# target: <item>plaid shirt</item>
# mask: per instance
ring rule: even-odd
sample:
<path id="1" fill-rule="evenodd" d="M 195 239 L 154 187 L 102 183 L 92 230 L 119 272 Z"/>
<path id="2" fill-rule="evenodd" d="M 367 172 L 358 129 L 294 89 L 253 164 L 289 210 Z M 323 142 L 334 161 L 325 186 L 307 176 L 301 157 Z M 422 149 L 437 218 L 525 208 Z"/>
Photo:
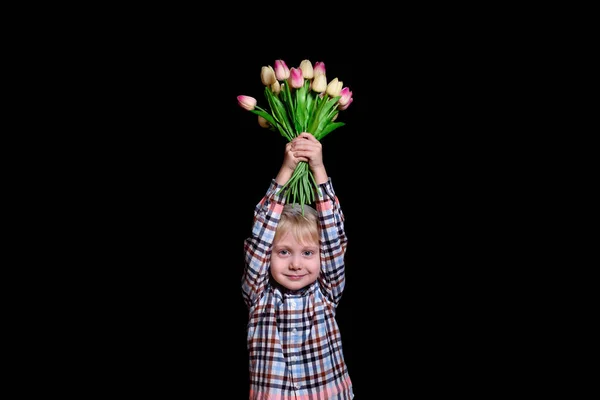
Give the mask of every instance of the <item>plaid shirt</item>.
<path id="1" fill-rule="evenodd" d="M 250 400 L 348 400 L 353 398 L 352 385 L 343 356 L 341 336 L 335 317 L 337 306 L 341 298 L 345 283 L 344 257 L 347 241 L 344 229 L 344 217 L 330 179 L 319 186 L 315 207 L 319 215 L 321 271 L 319 278 L 312 284 L 298 291 L 290 291 L 275 282 L 269 274 L 271 252 L 275 232 L 284 204 L 283 193 L 277 193 L 282 187 L 273 180 L 266 194 L 255 208 L 252 235 L 244 241 L 245 265 L 242 282 L 242 294 L 249 311 L 247 343 L 249 354 L 250 382 Z"/>

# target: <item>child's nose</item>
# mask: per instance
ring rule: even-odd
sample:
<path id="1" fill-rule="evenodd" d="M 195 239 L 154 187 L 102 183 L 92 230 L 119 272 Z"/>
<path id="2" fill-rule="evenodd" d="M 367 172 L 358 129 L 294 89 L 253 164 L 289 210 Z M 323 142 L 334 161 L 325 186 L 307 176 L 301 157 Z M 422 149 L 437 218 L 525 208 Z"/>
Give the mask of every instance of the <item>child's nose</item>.
<path id="1" fill-rule="evenodd" d="M 293 270 L 297 270 L 300 269 L 300 265 L 298 260 L 292 259 L 290 263 L 289 268 Z"/>

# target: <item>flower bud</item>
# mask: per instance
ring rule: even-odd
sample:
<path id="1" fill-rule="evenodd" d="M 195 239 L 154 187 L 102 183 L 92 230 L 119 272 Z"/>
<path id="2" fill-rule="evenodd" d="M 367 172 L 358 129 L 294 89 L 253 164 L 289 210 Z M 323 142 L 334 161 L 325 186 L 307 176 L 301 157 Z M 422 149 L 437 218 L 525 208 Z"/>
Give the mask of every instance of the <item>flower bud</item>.
<path id="1" fill-rule="evenodd" d="M 282 81 L 288 79 L 290 75 L 290 73 L 289 69 L 286 64 L 283 60 L 280 59 L 275 61 L 275 73 L 277 80 Z"/>
<path id="2" fill-rule="evenodd" d="M 301 62 L 299 67 L 302 71 L 303 77 L 306 79 L 313 79 L 314 75 L 313 67 L 311 62 L 307 59 L 306 59 Z"/>
<path id="3" fill-rule="evenodd" d="M 263 117 L 259 115 L 258 116 L 258 122 L 260 126 L 264 128 L 268 128 L 270 127 L 270 123 Z"/>
<path id="4" fill-rule="evenodd" d="M 327 88 L 327 81 L 325 75 L 315 75 L 315 76 L 312 82 L 311 89 L 315 92 L 320 93 L 324 93 Z"/>
<path id="5" fill-rule="evenodd" d="M 290 77 L 288 78 L 288 82 L 291 87 L 297 89 L 303 86 L 304 82 L 303 73 L 301 69 L 292 67 L 290 71 Z"/>
<path id="6" fill-rule="evenodd" d="M 326 71 L 324 62 L 316 62 L 313 70 L 314 74 L 314 78 L 315 77 L 319 75 L 326 75 Z"/>
<path id="7" fill-rule="evenodd" d="M 349 103 L 349 102 L 352 97 L 352 91 L 350 91 L 348 87 L 344 87 L 340 92 L 339 96 L 341 96 L 338 102 L 340 106 L 344 106 Z"/>
<path id="8" fill-rule="evenodd" d="M 241 95 L 237 96 L 238 104 L 238 105 L 246 110 L 250 111 L 255 109 L 254 108 L 256 107 L 257 101 L 256 99 L 250 96 Z"/>
<path id="9" fill-rule="evenodd" d="M 352 99 L 351 97 L 347 104 L 343 105 L 340 105 L 338 102 L 338 110 L 340 110 L 342 111 L 347 109 L 353 101 L 353 97 Z"/>
<path id="10" fill-rule="evenodd" d="M 336 78 L 329 82 L 329 83 L 326 90 L 328 95 L 331 97 L 334 97 L 339 96 L 343 85 L 343 82 L 338 80 L 337 76 Z"/>
<path id="11" fill-rule="evenodd" d="M 273 84 L 276 80 L 275 72 L 271 66 L 263 66 L 261 70 L 261 80 L 263 84 L 263 85 L 268 86 Z"/>
<path id="12" fill-rule="evenodd" d="M 281 89 L 281 84 L 276 80 L 270 87 L 272 92 L 275 94 L 276 94 L 280 93 Z"/>

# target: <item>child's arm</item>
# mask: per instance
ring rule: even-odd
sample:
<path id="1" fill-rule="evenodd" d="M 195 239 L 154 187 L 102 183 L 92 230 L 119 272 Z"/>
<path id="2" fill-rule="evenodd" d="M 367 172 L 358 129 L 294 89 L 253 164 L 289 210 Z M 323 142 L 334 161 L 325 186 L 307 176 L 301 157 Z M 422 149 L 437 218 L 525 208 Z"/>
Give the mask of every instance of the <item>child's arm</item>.
<path id="1" fill-rule="evenodd" d="M 345 268 L 344 259 L 347 241 L 344 229 L 344 218 L 343 214 L 324 165 L 322 146 L 320 142 L 310 134 L 302 133 L 292 143 L 291 151 L 296 159 L 308 162 L 318 187 L 316 195 L 316 208 L 319 214 L 320 238 L 321 273 L 319 279 L 319 283 L 330 300 L 335 304 L 339 303 L 345 284 Z"/>
<path id="2" fill-rule="evenodd" d="M 344 228 L 344 216 L 338 199 L 335 194 L 330 178 L 328 181 L 319 185 L 319 189 L 317 195 L 316 208 L 319 214 L 320 232 L 321 270 L 319 281 L 325 292 L 336 305 L 341 298 L 345 283 L 345 256 L 347 244 L 347 239 Z"/>
<path id="3" fill-rule="evenodd" d="M 285 202 L 285 191 L 280 190 L 290 179 L 299 160 L 294 157 L 291 142 L 288 142 L 285 147 L 284 159 L 276 178 L 272 180 L 267 192 L 255 208 L 254 215 L 254 221 L 251 236 L 244 242 L 245 260 L 245 267 L 242 280 L 242 290 L 245 303 L 250 308 L 262 294 L 269 280 L 269 267 L 273 241 L 275 233 Z"/>
<path id="4" fill-rule="evenodd" d="M 245 240 L 244 244 L 245 262 L 245 266 L 242 279 L 242 291 L 244 300 L 247 306 L 251 307 L 260 296 L 268 283 L 269 275 L 268 269 L 275 231 L 281 215 L 284 205 L 283 192 L 277 193 L 282 186 L 273 179 L 265 195 L 256 206 L 254 212 L 254 219 L 251 236 Z"/>

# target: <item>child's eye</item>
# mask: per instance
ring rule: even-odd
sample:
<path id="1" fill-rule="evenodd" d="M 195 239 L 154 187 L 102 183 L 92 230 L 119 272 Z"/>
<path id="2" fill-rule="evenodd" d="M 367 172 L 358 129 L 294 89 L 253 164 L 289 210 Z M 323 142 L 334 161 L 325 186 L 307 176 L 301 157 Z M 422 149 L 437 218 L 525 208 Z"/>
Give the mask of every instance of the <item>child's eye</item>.
<path id="1" fill-rule="evenodd" d="M 311 256 L 315 253 L 313 251 L 307 250 L 309 251 L 305 251 L 303 252 L 304 256 Z"/>
<path id="2" fill-rule="evenodd" d="M 290 253 L 286 250 L 280 250 L 278 253 L 278 254 L 283 255 L 287 255 Z"/>

